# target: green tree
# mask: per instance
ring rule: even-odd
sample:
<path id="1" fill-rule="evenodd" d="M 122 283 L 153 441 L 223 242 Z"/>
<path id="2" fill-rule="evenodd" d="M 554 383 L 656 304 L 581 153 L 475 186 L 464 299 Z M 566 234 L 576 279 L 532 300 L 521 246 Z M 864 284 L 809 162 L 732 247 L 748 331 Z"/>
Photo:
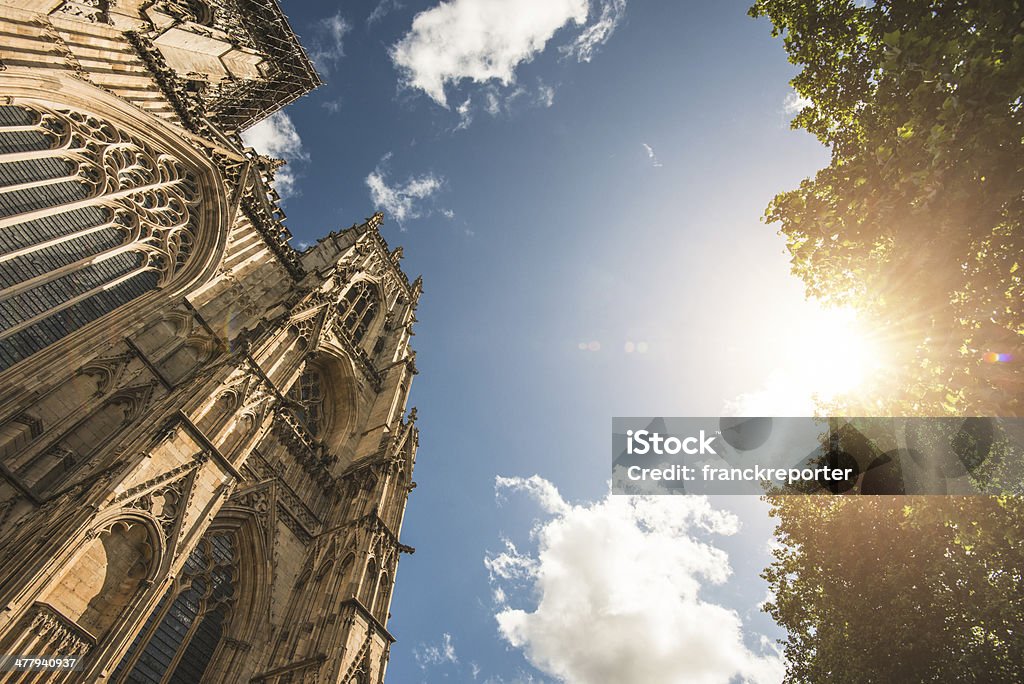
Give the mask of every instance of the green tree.
<path id="1" fill-rule="evenodd" d="M 953 682 L 1024 682 L 1024 566 L 1024 505 L 1018 497 L 866 497 L 793 495 L 769 497 L 773 515 L 779 518 L 774 562 L 763 573 L 775 595 L 765 608 L 789 633 L 784 645 L 788 663 L 785 683 Z"/>
<path id="2" fill-rule="evenodd" d="M 887 351 L 889 377 L 873 379 L 874 397 L 846 408 L 876 415 L 1024 415 L 1024 279 L 1024 9 L 1020 0 L 883 0 L 861 3 L 850 0 L 757 0 L 749 14 L 772 20 L 773 34 L 782 37 L 790 61 L 802 68 L 791 84 L 807 102 L 791 125 L 809 131 L 832 150 L 831 164 L 793 190 L 776 195 L 766 212 L 768 222 L 779 222 L 792 256 L 793 272 L 805 282 L 808 294 L 827 302 L 857 306 L 867 313 Z"/>

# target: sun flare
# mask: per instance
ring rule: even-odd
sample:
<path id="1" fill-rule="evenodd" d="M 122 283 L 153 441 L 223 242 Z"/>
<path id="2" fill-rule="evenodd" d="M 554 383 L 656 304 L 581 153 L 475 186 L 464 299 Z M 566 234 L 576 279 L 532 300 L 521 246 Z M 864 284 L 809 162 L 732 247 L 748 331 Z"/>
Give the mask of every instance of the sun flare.
<path id="1" fill-rule="evenodd" d="M 800 314 L 778 330 L 769 353 L 776 359 L 774 368 L 764 380 L 761 389 L 740 396 L 734 401 L 726 403 L 725 410 L 728 415 L 805 416 L 819 413 L 823 405 L 845 396 L 854 397 L 859 393 L 864 393 L 884 376 L 884 347 L 878 335 L 868 327 L 852 307 L 830 308 L 811 302 Z"/>
<path id="2" fill-rule="evenodd" d="M 883 357 L 879 342 L 859 317 L 854 308 L 818 308 L 803 327 L 803 332 L 795 343 L 802 349 L 798 364 L 794 370 L 813 394 L 824 400 L 828 400 L 854 392 L 870 381 L 880 370 Z"/>

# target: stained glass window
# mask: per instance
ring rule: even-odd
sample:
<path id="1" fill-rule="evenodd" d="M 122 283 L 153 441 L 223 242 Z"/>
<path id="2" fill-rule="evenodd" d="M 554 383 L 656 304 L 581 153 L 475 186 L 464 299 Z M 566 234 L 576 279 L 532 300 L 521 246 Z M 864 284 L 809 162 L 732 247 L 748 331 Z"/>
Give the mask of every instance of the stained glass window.
<path id="1" fill-rule="evenodd" d="M 165 151 L 157 150 L 99 118 L 73 110 L 56 109 L 35 104 L 0 105 L 0 371 L 11 366 L 122 305 L 166 283 L 185 265 L 197 233 L 199 194 L 197 176 Z"/>
<path id="2" fill-rule="evenodd" d="M 214 532 L 202 540 L 185 563 L 180 580 L 161 601 L 115 673 L 112 680 L 136 684 L 177 684 L 200 681 L 213 656 L 222 635 L 235 594 L 233 574 L 235 540 L 232 532 Z M 122 669 L 134 660 L 132 668 L 126 675 Z M 140 648 L 142 653 L 133 658 Z"/>

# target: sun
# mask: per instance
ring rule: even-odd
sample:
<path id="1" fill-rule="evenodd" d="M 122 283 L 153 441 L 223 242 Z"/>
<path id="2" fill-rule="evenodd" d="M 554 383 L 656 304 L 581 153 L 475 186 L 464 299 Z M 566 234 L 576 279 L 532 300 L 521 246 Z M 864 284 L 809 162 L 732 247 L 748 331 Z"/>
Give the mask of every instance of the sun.
<path id="1" fill-rule="evenodd" d="M 809 301 L 778 327 L 770 342 L 762 346 L 761 351 L 772 368 L 762 380 L 760 389 L 744 394 L 725 404 L 725 415 L 768 416 L 813 416 L 827 409 L 829 404 L 844 397 L 855 400 L 859 395 L 867 397 L 886 375 L 885 344 L 852 307 L 826 307 L 815 301 Z"/>
<path id="2" fill-rule="evenodd" d="M 858 314 L 857 310 L 851 307 L 827 308 L 816 304 L 792 341 L 799 349 L 793 369 L 795 375 L 811 394 L 825 401 L 853 393 L 862 388 L 880 373 L 884 358 L 879 341 Z"/>

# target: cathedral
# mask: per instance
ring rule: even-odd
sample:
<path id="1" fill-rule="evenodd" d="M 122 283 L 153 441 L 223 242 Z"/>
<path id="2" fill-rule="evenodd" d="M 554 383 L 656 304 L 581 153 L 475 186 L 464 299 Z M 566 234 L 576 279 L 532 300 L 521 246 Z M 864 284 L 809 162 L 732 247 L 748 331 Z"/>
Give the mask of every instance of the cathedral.
<path id="1" fill-rule="evenodd" d="M 293 248 L 272 182 L 281 162 L 246 149 L 239 134 L 321 83 L 276 0 L 0 0 L 0 586 L 0 682 L 216 682 L 381 684 L 393 639 L 387 626 L 397 563 L 412 550 L 399 540 L 418 442 L 415 410 L 406 407 L 416 362 L 411 340 L 422 285 L 403 274 L 401 248 L 391 249 L 381 234 L 382 214 L 328 235 L 303 252 Z"/>

